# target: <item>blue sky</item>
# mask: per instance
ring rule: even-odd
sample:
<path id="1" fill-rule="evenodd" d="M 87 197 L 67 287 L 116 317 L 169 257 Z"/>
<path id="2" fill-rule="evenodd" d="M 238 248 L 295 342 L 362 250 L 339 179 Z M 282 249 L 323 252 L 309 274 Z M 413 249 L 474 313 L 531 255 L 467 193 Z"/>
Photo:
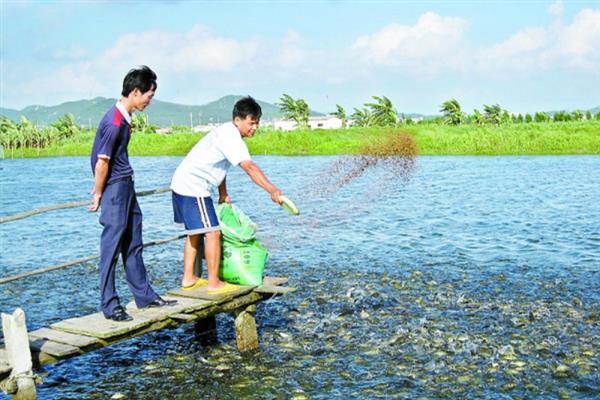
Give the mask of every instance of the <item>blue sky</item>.
<path id="1" fill-rule="evenodd" d="M 455 97 L 468 113 L 484 104 L 497 104 L 515 112 L 586 109 L 600 105 L 600 1 L 243 1 L 25 1 L 1 0 L 1 107 L 19 109 L 33 104 L 48 105 L 99 96 L 118 97 L 123 77 L 133 65 L 147 64 L 158 73 L 157 99 L 185 104 L 203 104 L 228 94 L 248 94 L 265 101 L 276 102 L 283 93 L 306 100 L 311 108 L 323 112 L 334 111 L 337 103 L 350 110 L 370 101 L 373 95 L 390 97 L 399 112 L 436 114 L 442 101 Z"/>

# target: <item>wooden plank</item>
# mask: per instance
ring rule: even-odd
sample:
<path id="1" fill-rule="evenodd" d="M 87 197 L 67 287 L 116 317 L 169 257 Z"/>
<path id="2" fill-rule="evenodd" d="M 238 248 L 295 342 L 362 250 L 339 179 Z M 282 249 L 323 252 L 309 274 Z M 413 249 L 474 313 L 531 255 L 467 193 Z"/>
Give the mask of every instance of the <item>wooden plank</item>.
<path id="1" fill-rule="evenodd" d="M 208 290 L 206 286 L 191 290 L 184 290 L 180 288 L 174 289 L 169 291 L 168 293 L 175 296 L 187 297 L 199 299 L 210 300 L 215 301 L 213 302 L 221 303 L 246 294 L 252 291 L 254 287 L 252 286 L 239 286 L 239 289 L 234 291 L 222 294 L 211 294 Z"/>
<path id="2" fill-rule="evenodd" d="M 30 347 L 33 351 L 42 352 L 46 353 L 54 357 L 61 358 L 67 357 L 79 353 L 83 352 L 77 347 L 62 343 L 60 343 L 45 339 L 30 339 Z"/>
<path id="3" fill-rule="evenodd" d="M 194 321 L 198 319 L 198 316 L 191 314 L 173 314 L 168 317 L 170 318 L 179 321 L 185 322 L 189 322 Z"/>
<path id="4" fill-rule="evenodd" d="M 65 344 L 81 348 L 85 348 L 94 345 L 100 344 L 100 341 L 96 338 L 88 336 L 83 336 L 47 328 L 43 328 L 29 332 L 30 339 L 43 339 Z"/>
<path id="5" fill-rule="evenodd" d="M 279 286 L 288 283 L 288 278 L 286 277 L 273 277 L 267 276 L 263 278 L 263 285 L 261 286 Z"/>
<path id="6" fill-rule="evenodd" d="M 167 319 L 169 315 L 196 311 L 210 306 L 213 302 L 208 302 L 204 300 L 194 299 L 177 298 L 178 303 L 172 306 L 151 308 L 138 309 L 133 302 L 127 305 L 126 310 L 133 317 L 132 321 L 117 322 L 105 318 L 101 313 L 97 313 L 77 318 L 68 319 L 52 325 L 53 329 L 70 333 L 104 339 L 108 339 L 128 334 L 130 332 L 138 330 L 153 323 Z M 165 296 L 164 299 L 174 299 L 174 297 Z"/>
<path id="7" fill-rule="evenodd" d="M 265 294 L 269 294 L 280 295 L 292 292 L 296 290 L 296 288 L 280 286 L 272 285 L 264 285 L 254 289 L 255 292 Z"/>
<path id="8" fill-rule="evenodd" d="M 86 316 L 68 319 L 51 325 L 52 328 L 58 330 L 80 335 L 91 336 L 103 339 L 108 339 L 114 337 L 125 335 L 129 332 L 137 330 L 152 323 L 151 319 L 141 316 L 134 317 L 133 321 L 127 321 L 119 322 L 106 319 L 102 313 L 95 313 Z"/>
<path id="9" fill-rule="evenodd" d="M 129 303 L 126 308 L 127 312 L 134 318 L 138 317 L 138 316 L 151 319 L 154 322 L 170 318 L 171 315 L 191 312 L 208 307 L 214 303 L 204 300 L 181 297 L 167 296 L 161 296 L 166 300 L 177 300 L 177 304 L 171 306 L 151 308 L 138 309 L 133 301 Z"/>

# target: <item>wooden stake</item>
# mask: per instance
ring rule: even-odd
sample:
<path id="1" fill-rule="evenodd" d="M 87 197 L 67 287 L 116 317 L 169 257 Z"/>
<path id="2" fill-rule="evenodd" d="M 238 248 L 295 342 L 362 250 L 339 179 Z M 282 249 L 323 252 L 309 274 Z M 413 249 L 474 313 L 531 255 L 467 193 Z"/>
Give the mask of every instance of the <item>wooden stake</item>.
<path id="1" fill-rule="evenodd" d="M 242 352 L 256 349 L 259 347 L 257 331 L 254 315 L 256 308 L 253 304 L 244 310 L 239 312 L 235 320 L 235 326 L 237 346 L 239 351 Z"/>
<path id="2" fill-rule="evenodd" d="M 9 380 L 16 381 L 17 390 L 12 399 L 27 400 L 32 400 L 36 399 L 36 390 L 34 376 L 32 372 L 32 362 L 29 344 L 29 339 L 26 326 L 25 314 L 22 309 L 17 308 L 12 315 L 2 313 L 2 322 L 6 348 L 8 359 L 12 369 Z"/>

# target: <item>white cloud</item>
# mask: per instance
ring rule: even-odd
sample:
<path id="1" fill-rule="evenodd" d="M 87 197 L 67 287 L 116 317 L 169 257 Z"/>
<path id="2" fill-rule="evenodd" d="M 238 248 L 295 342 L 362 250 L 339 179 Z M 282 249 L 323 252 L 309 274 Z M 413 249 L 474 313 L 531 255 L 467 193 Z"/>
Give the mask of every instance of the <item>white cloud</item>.
<path id="1" fill-rule="evenodd" d="M 600 10 L 585 9 L 575 16 L 572 24 L 562 27 L 557 36 L 556 43 L 548 50 L 547 58 L 551 61 L 561 61 L 570 66 L 600 73 Z"/>
<path id="2" fill-rule="evenodd" d="M 548 26 L 526 27 L 516 32 L 504 40 L 486 47 L 473 48 L 465 37 L 467 21 L 460 18 L 446 17 L 430 12 L 423 14 L 414 25 L 391 24 L 372 34 L 357 38 L 352 46 L 353 50 L 358 52 L 356 57 L 371 66 L 373 71 L 386 71 L 398 74 L 405 73 L 414 76 L 434 78 L 450 73 L 467 74 L 475 74 L 485 77 L 508 77 L 511 72 L 526 76 L 538 73 L 542 70 L 557 70 L 567 68 L 592 72 L 600 72 L 600 10 L 584 9 L 577 14 L 570 23 L 565 24 L 557 20 Z M 557 1 L 547 11 L 557 18 L 561 18 L 564 12 L 563 2 Z"/>
<path id="3" fill-rule="evenodd" d="M 600 73 L 600 9 L 583 9 L 572 20 L 540 26 L 525 27 L 488 46 L 474 47 L 476 40 L 467 36 L 468 21 L 462 18 L 442 16 L 432 12 L 423 13 L 413 24 L 387 24 L 367 35 L 346 39 L 352 45 L 331 44 L 329 48 L 291 30 L 281 37 L 253 37 L 242 39 L 215 34 L 204 26 L 197 25 L 185 32 L 153 31 L 126 34 L 118 38 L 104 51 L 94 55 L 76 47 L 54 52 L 53 57 L 67 62 L 60 68 L 54 63 L 25 65 L 9 60 L 4 61 L 5 72 L 1 98 L 27 103 L 54 104 L 69 100 L 99 96 L 118 96 L 124 73 L 136 65 L 147 64 L 160 76 L 158 98 L 167 100 L 184 99 L 197 104 L 227 93 L 247 93 L 257 88 L 274 92 L 288 92 L 296 97 L 307 96 L 303 92 L 323 90 L 329 86 L 345 86 L 342 90 L 362 84 L 366 87 L 375 87 L 382 82 L 398 82 L 416 77 L 452 81 L 468 78 L 528 77 L 543 71 L 548 72 L 570 69 L 575 73 L 584 72 Z M 562 2 L 556 2 L 547 11 L 560 18 L 564 12 Z"/>
<path id="4" fill-rule="evenodd" d="M 534 28 L 527 28 L 516 33 L 508 39 L 491 47 L 479 50 L 475 58 L 477 61 L 477 65 L 481 70 L 491 72 L 497 71 L 502 72 L 507 71 L 526 71 L 539 64 L 539 57 L 543 50 L 546 49 L 550 40 L 548 32 L 543 28 L 538 27 Z"/>
<path id="5" fill-rule="evenodd" d="M 562 17 L 564 13 L 564 5 L 562 0 L 558 0 L 552 4 L 548 7 L 548 12 L 552 15 L 556 17 Z"/>
<path id="6" fill-rule="evenodd" d="M 257 44 L 252 41 L 241 41 L 212 35 L 207 29 L 201 26 L 195 26 L 187 33 L 176 33 L 156 31 L 145 32 L 125 35 L 118 39 L 114 46 L 102 55 L 98 61 L 107 65 L 130 65 L 132 61 L 151 65 L 157 68 L 177 72 L 202 72 L 229 71 L 241 64 L 252 62 L 256 54 Z"/>
<path id="7" fill-rule="evenodd" d="M 432 12 L 427 12 L 420 17 L 415 25 L 390 24 L 374 34 L 360 37 L 355 41 L 352 47 L 359 52 L 361 58 L 375 65 L 390 66 L 414 65 L 422 62 L 437 63 L 443 62 L 460 47 L 467 24 L 465 19 L 453 17 L 444 17 Z"/>
<path id="8" fill-rule="evenodd" d="M 143 64 L 150 66 L 159 76 L 159 89 L 166 81 L 184 88 L 191 81 L 197 81 L 208 76 L 231 76 L 234 71 L 256 61 L 258 55 L 256 42 L 252 40 L 239 41 L 231 38 L 216 36 L 203 26 L 196 26 L 184 33 L 153 31 L 126 34 L 118 38 L 111 47 L 95 57 L 82 60 L 83 52 L 75 52 L 76 57 L 67 58 L 67 52 L 56 52 L 54 56 L 66 58 L 67 63 L 55 69 L 50 69 L 36 79 L 19 80 L 9 86 L 3 98 L 18 98 L 20 94 L 26 94 L 29 103 L 54 104 L 69 100 L 99 96 L 118 96 L 123 77 L 130 68 Z M 17 67 L 7 62 L 5 66 L 8 76 L 18 76 Z M 235 82 L 235 75 L 231 80 Z"/>

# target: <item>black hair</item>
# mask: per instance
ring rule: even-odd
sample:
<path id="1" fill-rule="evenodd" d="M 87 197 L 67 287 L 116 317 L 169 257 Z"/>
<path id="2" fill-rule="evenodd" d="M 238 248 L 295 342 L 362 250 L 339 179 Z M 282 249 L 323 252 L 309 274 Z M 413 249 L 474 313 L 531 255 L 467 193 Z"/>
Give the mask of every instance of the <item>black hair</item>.
<path id="1" fill-rule="evenodd" d="M 137 88 L 142 94 L 152 89 L 156 90 L 157 86 L 156 79 L 157 81 L 157 75 L 148 67 L 144 65 L 133 69 L 128 72 L 123 81 L 122 96 L 126 97 Z"/>
<path id="2" fill-rule="evenodd" d="M 237 101 L 234 106 L 232 114 L 234 120 L 236 116 L 244 119 L 248 116 L 252 116 L 259 120 L 262 115 L 262 110 L 258 102 L 250 96 L 247 96 Z"/>

